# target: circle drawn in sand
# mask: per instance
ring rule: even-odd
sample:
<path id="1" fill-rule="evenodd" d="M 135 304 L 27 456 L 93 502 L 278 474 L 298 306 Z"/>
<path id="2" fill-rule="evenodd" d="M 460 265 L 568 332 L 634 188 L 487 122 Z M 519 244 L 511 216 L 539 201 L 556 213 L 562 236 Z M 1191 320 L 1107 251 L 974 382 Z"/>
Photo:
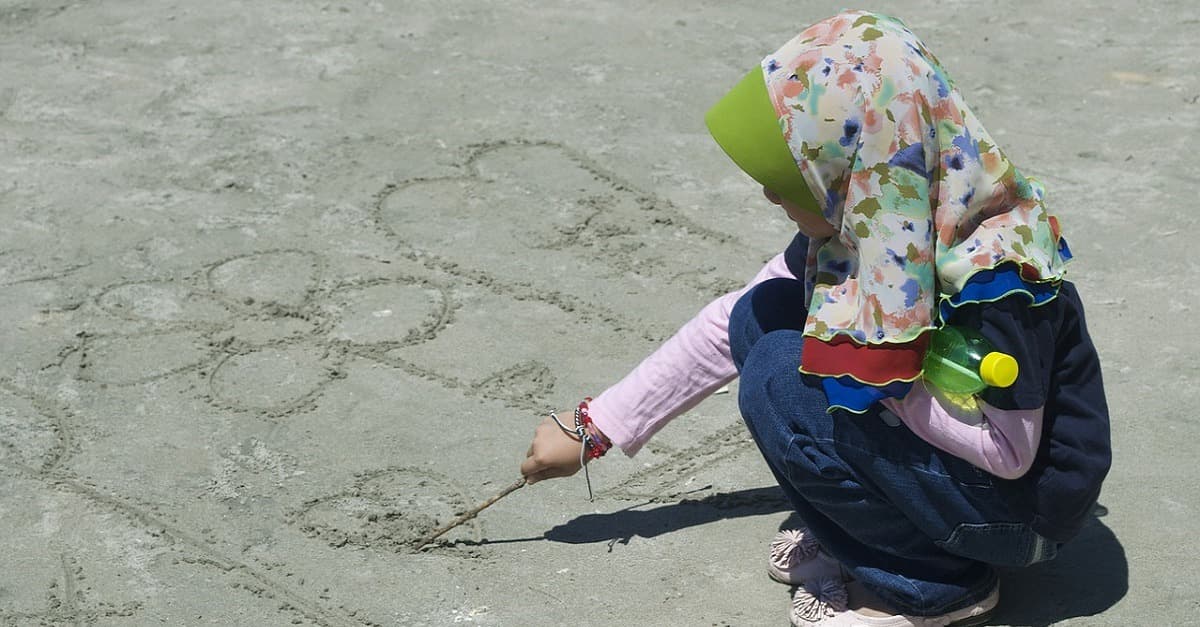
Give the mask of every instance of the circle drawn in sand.
<path id="1" fill-rule="evenodd" d="M 452 250 L 469 251 L 472 255 L 511 254 L 516 250 L 541 249 L 560 241 L 565 236 L 582 231 L 598 211 L 595 205 L 597 199 L 582 193 L 569 197 L 555 197 L 513 187 L 508 180 L 502 182 L 435 179 L 408 183 L 390 190 L 378 205 L 379 217 L 386 228 L 400 237 L 425 249 L 443 251 Z M 531 204 L 538 207 L 538 219 L 533 221 L 506 218 L 509 207 L 524 215 Z"/>
<path id="2" fill-rule="evenodd" d="M 211 297 L 196 293 L 183 286 L 164 283 L 131 283 L 111 287 L 97 297 L 97 304 L 108 313 L 126 318 L 143 319 L 158 322 L 184 322 L 220 323 L 228 319 L 230 312 L 223 304 Z"/>
<path id="3" fill-rule="evenodd" d="M 187 331 L 153 333 L 131 336 L 105 336 L 87 339 L 80 350 L 78 378 L 82 380 L 118 385 L 128 385 L 146 382 L 183 371 L 196 366 L 208 358 L 209 350 L 195 333 Z"/>
<path id="4" fill-rule="evenodd" d="M 319 276 L 318 258 L 310 253 L 298 251 L 280 251 L 254 254 L 229 260 L 212 267 L 207 276 L 212 288 L 227 295 L 236 302 L 244 304 L 272 304 L 295 308 L 303 305 L 308 296 L 308 292 L 315 284 Z"/>
<path id="5" fill-rule="evenodd" d="M 323 385 L 337 376 L 337 371 L 325 360 L 321 349 L 305 346 L 268 347 L 247 353 L 233 355 L 222 361 L 211 375 L 211 388 L 215 399 L 233 408 L 278 413 L 284 413 L 301 405 L 315 396 Z"/>
<path id="6" fill-rule="evenodd" d="M 332 306 L 340 310 L 340 322 L 330 331 L 333 338 L 357 344 L 385 344 L 407 345 L 432 338 L 448 321 L 450 308 L 445 293 L 431 286 L 390 282 L 341 290 L 331 295 Z"/>
<path id="7" fill-rule="evenodd" d="M 400 552 L 415 550 L 414 543 L 453 518 L 465 508 L 464 500 L 445 477 L 423 469 L 400 468 L 378 471 L 362 477 L 349 490 L 309 501 L 289 516 L 289 521 L 308 536 L 324 540 L 334 547 L 350 545 L 368 548 L 384 548 Z M 471 521 L 449 532 L 444 538 L 451 539 L 478 532 L 475 521 Z"/>

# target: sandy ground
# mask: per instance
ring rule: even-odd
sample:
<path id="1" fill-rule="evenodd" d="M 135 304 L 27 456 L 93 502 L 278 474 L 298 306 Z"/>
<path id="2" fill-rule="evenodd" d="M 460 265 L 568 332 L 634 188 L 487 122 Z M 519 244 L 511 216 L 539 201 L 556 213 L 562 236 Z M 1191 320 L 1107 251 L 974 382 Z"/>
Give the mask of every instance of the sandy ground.
<path id="1" fill-rule="evenodd" d="M 767 541 L 789 514 L 738 418 L 733 394 L 715 396 L 670 426 L 638 458 L 609 457 L 592 469 L 598 499 L 588 504 L 581 478 L 521 489 L 447 537 L 452 543 L 417 554 L 410 541 L 513 481 L 539 412 L 603 390 L 710 299 L 739 285 L 790 239 L 789 225 L 715 147 L 701 126 L 703 111 L 765 53 L 841 4 L 801 0 L 758 11 L 725 2 L 237 1 L 181 2 L 1 0 L 0 9 L 0 522 L 0 622 L 5 624 L 662 625 L 786 624 L 787 589 L 769 583 L 763 569 Z M 1005 575 L 1001 624 L 1176 625 L 1200 623 L 1196 443 L 1198 266 L 1191 249 L 1199 175 L 1190 154 L 1200 139 L 1200 11 L 1193 0 L 1154 2 L 907 2 L 870 7 L 904 17 L 946 64 L 993 134 L 1018 164 L 1045 181 L 1078 257 L 1071 273 L 1089 305 L 1090 326 L 1106 364 L 1116 460 L 1097 519 L 1052 563 Z"/>

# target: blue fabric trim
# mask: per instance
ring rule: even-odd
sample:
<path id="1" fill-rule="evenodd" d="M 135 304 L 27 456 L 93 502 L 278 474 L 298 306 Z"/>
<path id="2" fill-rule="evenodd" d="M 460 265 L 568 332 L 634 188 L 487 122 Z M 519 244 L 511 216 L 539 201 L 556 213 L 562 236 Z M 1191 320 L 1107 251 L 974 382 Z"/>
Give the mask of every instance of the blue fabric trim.
<path id="1" fill-rule="evenodd" d="M 1058 251 L 1061 258 L 1065 262 L 1073 258 L 1073 254 L 1072 254 L 1065 238 L 1060 237 L 1058 243 Z"/>
<path id="2" fill-rule="evenodd" d="M 872 386 L 858 381 L 848 376 L 840 377 L 822 377 L 822 384 L 831 409 L 841 409 L 860 414 L 866 412 L 871 405 L 885 398 L 906 396 L 913 383 L 905 381 L 896 381 L 880 387 Z"/>
<path id="3" fill-rule="evenodd" d="M 1030 306 L 1037 306 L 1053 300 L 1057 296 L 1059 287 L 1057 283 L 1047 283 L 1027 282 L 1021 276 L 1019 266 L 1013 263 L 1003 263 L 995 268 L 980 271 L 971 276 L 961 291 L 941 302 L 939 312 L 942 322 L 946 323 L 951 319 L 954 309 L 964 304 L 996 301 L 1011 293 L 1022 293 L 1030 299 Z M 1060 246 L 1065 247 L 1065 241 L 1060 239 Z"/>

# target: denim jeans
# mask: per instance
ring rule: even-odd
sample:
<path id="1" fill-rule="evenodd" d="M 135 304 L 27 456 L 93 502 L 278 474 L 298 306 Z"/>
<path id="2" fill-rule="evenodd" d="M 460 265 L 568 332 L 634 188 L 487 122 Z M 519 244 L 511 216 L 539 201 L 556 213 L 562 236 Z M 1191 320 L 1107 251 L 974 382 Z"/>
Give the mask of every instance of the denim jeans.
<path id="1" fill-rule="evenodd" d="M 831 411 L 818 379 L 799 373 L 805 305 L 803 284 L 793 279 L 774 279 L 754 287 L 733 307 L 729 327 L 732 354 L 740 374 L 739 406 L 748 428 L 779 483 L 799 515 L 827 552 L 844 564 L 855 578 L 901 612 L 916 615 L 940 615 L 983 600 L 998 581 L 993 565 L 1021 566 L 1053 557 L 1056 547 L 1016 519 L 993 485 L 992 476 L 961 459 L 931 446 L 902 425 L 889 427 L 878 404 L 861 416 L 840 410 Z"/>

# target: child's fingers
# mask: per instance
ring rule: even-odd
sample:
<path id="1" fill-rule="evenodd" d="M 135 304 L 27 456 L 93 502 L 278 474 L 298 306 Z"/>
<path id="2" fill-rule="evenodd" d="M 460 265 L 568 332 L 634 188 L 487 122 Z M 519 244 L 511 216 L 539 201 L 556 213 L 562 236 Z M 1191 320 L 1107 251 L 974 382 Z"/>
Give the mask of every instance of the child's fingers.
<path id="1" fill-rule="evenodd" d="M 554 468 L 539 457 L 535 455 L 531 455 L 524 460 L 520 467 L 521 474 L 526 478 L 528 482 L 532 483 L 542 479 L 550 478 L 554 476 Z"/>
<path id="2" fill-rule="evenodd" d="M 541 470 L 540 466 L 532 455 L 532 451 L 520 465 L 520 473 L 532 482 L 534 475 Z"/>
<path id="3" fill-rule="evenodd" d="M 556 469 L 547 469 L 532 474 L 526 477 L 527 483 L 531 484 L 545 479 L 549 479 L 567 476 L 566 474 Z"/>
<path id="4" fill-rule="evenodd" d="M 526 479 L 528 483 L 535 483 L 542 480 L 567 476 L 573 473 L 568 469 L 563 468 L 534 455 L 526 458 L 520 467 L 521 473 Z"/>

